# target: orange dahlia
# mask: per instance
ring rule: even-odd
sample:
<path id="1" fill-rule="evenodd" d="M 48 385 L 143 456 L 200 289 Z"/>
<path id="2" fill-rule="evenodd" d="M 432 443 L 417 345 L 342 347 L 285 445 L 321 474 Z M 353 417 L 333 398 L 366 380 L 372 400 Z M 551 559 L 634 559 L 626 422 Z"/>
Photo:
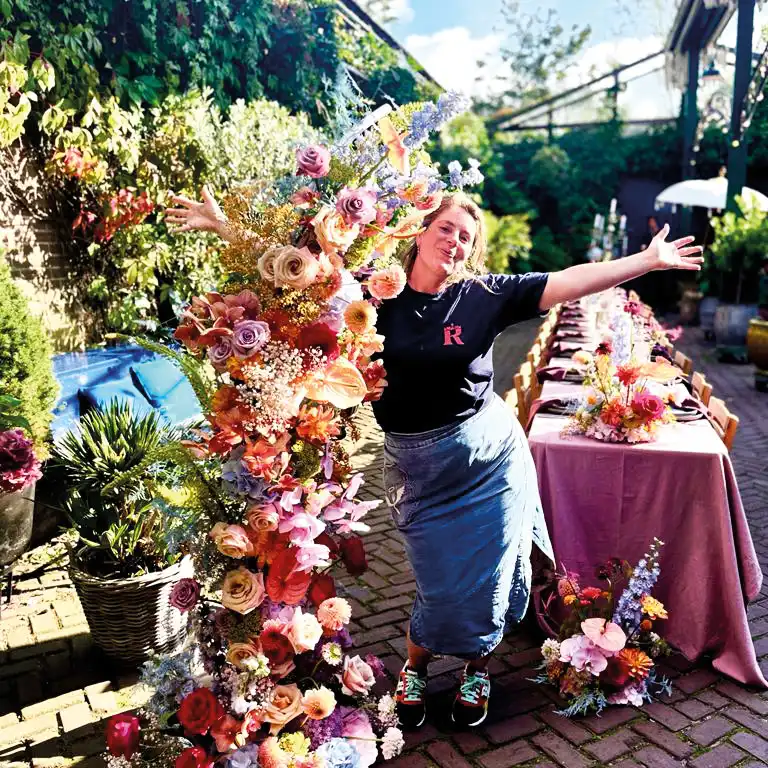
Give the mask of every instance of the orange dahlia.
<path id="1" fill-rule="evenodd" d="M 337 437 L 340 433 L 339 421 L 332 407 L 308 406 L 304 405 L 300 408 L 298 416 L 297 434 L 303 439 L 325 443 L 333 437 Z"/>
<path id="2" fill-rule="evenodd" d="M 629 675 L 636 679 L 643 679 L 647 677 L 653 665 L 653 661 L 644 651 L 633 648 L 624 648 L 617 654 L 617 658 L 624 667 Z"/>

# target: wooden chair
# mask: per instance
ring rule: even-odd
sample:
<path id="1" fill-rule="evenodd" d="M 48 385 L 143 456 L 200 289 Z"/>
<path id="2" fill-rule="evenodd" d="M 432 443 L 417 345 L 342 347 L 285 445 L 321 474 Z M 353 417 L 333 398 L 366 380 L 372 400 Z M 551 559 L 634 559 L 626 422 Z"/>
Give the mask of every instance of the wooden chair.
<path id="1" fill-rule="evenodd" d="M 532 400 L 532 387 L 535 376 L 530 362 L 524 362 L 514 377 L 514 384 L 517 397 L 517 412 L 519 420 L 524 429 L 527 425 L 528 417 Z"/>
<path id="2" fill-rule="evenodd" d="M 531 365 L 534 371 L 538 368 L 541 361 L 542 352 L 542 348 L 538 341 L 537 341 L 530 349 L 527 355 L 527 360 Z"/>
<path id="3" fill-rule="evenodd" d="M 686 376 L 691 374 L 693 370 L 693 365 L 692 360 L 680 351 L 675 351 L 674 356 L 674 362 L 683 372 Z"/>
<path id="4" fill-rule="evenodd" d="M 516 389 L 513 388 L 504 393 L 503 399 L 505 403 L 514 413 L 515 417 L 519 419 L 518 408 L 518 395 Z"/>
<path id="5" fill-rule="evenodd" d="M 727 449 L 731 450 L 735 436 L 739 423 L 739 418 L 734 414 L 729 411 L 724 401 L 717 397 L 711 396 L 708 405 L 711 417 L 710 420 L 716 431 L 723 441 Z"/>
<path id="6" fill-rule="evenodd" d="M 704 405 L 709 405 L 710 400 L 713 390 L 713 386 L 707 382 L 703 374 L 697 371 L 692 376 L 691 383 L 692 389 L 694 393 Z"/>

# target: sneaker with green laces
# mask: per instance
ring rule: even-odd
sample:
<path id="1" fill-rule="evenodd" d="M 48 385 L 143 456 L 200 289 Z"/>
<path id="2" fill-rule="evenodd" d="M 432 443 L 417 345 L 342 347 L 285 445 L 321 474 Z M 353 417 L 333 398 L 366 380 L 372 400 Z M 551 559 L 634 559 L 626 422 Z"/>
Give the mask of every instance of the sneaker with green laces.
<path id="1" fill-rule="evenodd" d="M 425 698 L 427 682 L 427 677 L 419 674 L 416 670 L 410 669 L 406 663 L 399 675 L 395 693 L 396 711 L 400 725 L 406 728 L 416 728 L 422 725 L 426 718 Z"/>
<path id="2" fill-rule="evenodd" d="M 479 725 L 486 719 L 491 686 L 488 671 L 471 670 L 466 666 L 460 677 L 459 690 L 454 701 L 452 711 L 452 721 L 461 727 L 471 727 Z"/>

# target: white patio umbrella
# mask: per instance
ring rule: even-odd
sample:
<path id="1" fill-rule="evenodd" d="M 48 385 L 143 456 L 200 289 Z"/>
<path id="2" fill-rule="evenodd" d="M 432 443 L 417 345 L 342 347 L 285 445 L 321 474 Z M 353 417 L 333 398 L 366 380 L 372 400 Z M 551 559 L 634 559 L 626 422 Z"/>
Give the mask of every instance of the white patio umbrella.
<path id="1" fill-rule="evenodd" d="M 668 204 L 695 206 L 720 210 L 726 207 L 728 183 L 727 179 L 721 175 L 710 179 L 694 179 L 676 183 L 665 189 L 656 197 L 656 204 L 670 203 Z M 764 211 L 768 211 L 768 197 L 757 191 L 743 186 L 741 194 L 749 206 L 755 206 Z"/>

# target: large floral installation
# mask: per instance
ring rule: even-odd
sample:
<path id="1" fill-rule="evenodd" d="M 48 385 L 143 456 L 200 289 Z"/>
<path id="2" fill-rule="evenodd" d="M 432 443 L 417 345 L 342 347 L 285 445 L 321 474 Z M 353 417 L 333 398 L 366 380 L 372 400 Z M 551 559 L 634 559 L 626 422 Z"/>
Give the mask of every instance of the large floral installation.
<path id="1" fill-rule="evenodd" d="M 398 247 L 420 233 L 424 217 L 439 207 L 444 191 L 483 180 L 475 162 L 465 169 L 453 162 L 443 177 L 421 147 L 429 134 L 469 106 L 463 98 L 448 92 L 436 103 L 410 105 L 387 114 L 373 113 L 331 144 L 298 148 L 296 175 L 276 181 L 267 206 L 245 191 L 224 202 L 233 241 L 222 259 L 227 273 L 220 290 L 191 300 L 174 335 L 200 370 L 189 377 L 204 404 L 207 426 L 185 445 L 197 460 L 218 466 L 228 500 L 206 516 L 208 549 L 197 554 L 206 578 L 182 580 L 171 597 L 175 607 L 192 615 L 195 639 L 181 655 L 148 662 L 143 678 L 154 690 L 143 723 L 132 714 L 110 720 L 107 736 L 113 764 L 246 768 L 363 768 L 398 753 L 403 744 L 390 694 L 375 695 L 377 680 L 386 678 L 382 661 L 354 654 L 348 628 L 352 608 L 338 592 L 331 570 L 341 565 L 353 576 L 364 571 L 363 517 L 380 502 L 357 498 L 364 476 L 352 473 L 343 437 L 356 434 L 351 414 L 358 405 L 381 397 L 387 375 L 377 355 L 385 340 L 376 331 L 377 307 L 402 291 L 407 277 L 397 259 Z M 206 389 L 204 367 L 213 369 L 214 387 Z"/>
<path id="2" fill-rule="evenodd" d="M 654 622 L 669 618 L 666 609 L 651 593 L 660 573 L 659 550 L 663 543 L 655 538 L 648 551 L 634 568 L 626 561 L 614 558 L 596 568 L 595 575 L 601 586 L 584 586 L 578 574 L 566 572 L 559 576 L 556 591 L 545 607 L 545 614 L 562 616 L 557 639 L 545 639 L 541 649 L 543 657 L 542 672 L 536 682 L 555 686 L 568 704 L 558 713 L 567 716 L 600 712 L 611 704 L 630 704 L 639 707 L 654 696 L 670 690 L 668 681 L 657 673 L 654 660 L 669 653 L 669 646 L 654 630 Z M 622 581 L 627 582 L 622 591 L 617 588 Z"/>
<path id="3" fill-rule="evenodd" d="M 567 434 L 581 434 L 602 441 L 636 443 L 654 441 L 660 425 L 673 422 L 674 417 L 669 404 L 671 391 L 666 387 L 680 379 L 682 372 L 665 357 L 656 353 L 667 343 L 667 333 L 639 303 L 629 300 L 618 307 L 609 324 L 609 331 L 593 353 L 582 351 L 573 354 L 574 361 L 584 366 L 583 394 L 563 431 Z"/>

